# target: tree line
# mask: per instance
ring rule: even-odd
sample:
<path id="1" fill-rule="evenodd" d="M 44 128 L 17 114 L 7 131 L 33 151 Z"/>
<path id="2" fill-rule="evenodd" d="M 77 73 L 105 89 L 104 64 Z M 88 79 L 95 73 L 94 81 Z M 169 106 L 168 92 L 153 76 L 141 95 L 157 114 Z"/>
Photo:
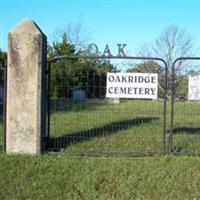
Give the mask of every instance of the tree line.
<path id="1" fill-rule="evenodd" d="M 87 98 L 105 98 L 106 82 L 106 73 L 120 71 L 107 59 L 84 59 L 78 57 L 86 55 L 90 56 L 91 52 L 81 46 L 80 42 L 75 42 L 71 41 L 70 32 L 62 31 L 64 32 L 60 32 L 60 38 L 48 45 L 48 60 L 50 60 L 56 56 L 61 55 L 68 56 L 68 59 L 63 59 L 51 64 L 51 97 L 58 98 L 62 97 L 65 98 L 71 98 L 73 95 L 73 91 L 78 90 L 84 90 Z M 177 100 L 187 100 L 188 74 L 194 74 L 198 73 L 198 66 L 195 66 L 195 69 L 190 66 L 187 62 L 183 61 L 178 62 L 174 69 L 172 63 L 176 57 L 193 56 L 194 50 L 191 39 L 185 31 L 175 26 L 168 26 L 155 41 L 154 45 L 147 45 L 142 47 L 136 54 L 138 56 L 155 56 L 163 58 L 167 63 L 168 67 L 167 72 L 168 80 L 167 91 L 167 96 L 170 97 L 172 78 L 172 73 L 174 70 L 175 76 L 175 95 Z M 159 98 L 163 98 L 165 87 L 165 69 L 161 64 L 154 61 L 145 61 L 145 62 L 128 65 L 126 72 L 159 73 L 159 92 L 158 94 Z M 3 77 L 3 70 L 5 66 L 7 57 L 6 52 L 0 51 L 0 77 Z M 81 34 L 80 29 L 78 34 Z"/>

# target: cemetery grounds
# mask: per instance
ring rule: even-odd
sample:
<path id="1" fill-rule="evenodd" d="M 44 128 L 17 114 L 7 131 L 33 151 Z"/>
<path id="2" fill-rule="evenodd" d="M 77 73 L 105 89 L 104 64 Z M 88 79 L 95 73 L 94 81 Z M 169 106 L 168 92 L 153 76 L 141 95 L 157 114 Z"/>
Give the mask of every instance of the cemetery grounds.
<path id="1" fill-rule="evenodd" d="M 163 102 L 161 101 L 122 100 L 119 104 L 111 104 L 105 101 L 95 101 L 79 103 L 73 103 L 67 102 L 63 109 L 52 111 L 51 116 L 51 137 L 56 139 L 64 135 L 62 134 L 85 133 L 88 129 L 97 130 L 105 130 L 105 134 L 101 135 L 97 135 L 71 144 L 59 152 L 47 152 L 42 155 L 35 156 L 15 155 L 6 155 L 3 151 L 3 115 L 1 116 L 0 159 L 0 199 L 82 199 L 149 199 L 200 199 L 200 159 L 197 155 L 200 150 L 199 111 L 200 103 L 196 102 L 175 102 L 174 129 L 174 137 L 173 148 L 177 155 L 170 155 L 166 154 L 160 155 L 132 157 L 115 155 L 109 157 L 101 156 L 97 157 L 83 156 L 71 156 L 70 154 L 78 152 L 146 152 L 150 151 L 161 152 L 162 148 Z M 170 117 L 170 102 L 167 102 L 167 118 L 166 149 L 168 148 L 168 144 Z M 59 106 L 59 101 L 53 99 L 52 103 L 57 109 Z M 113 128 L 120 125 L 121 130 Z"/>

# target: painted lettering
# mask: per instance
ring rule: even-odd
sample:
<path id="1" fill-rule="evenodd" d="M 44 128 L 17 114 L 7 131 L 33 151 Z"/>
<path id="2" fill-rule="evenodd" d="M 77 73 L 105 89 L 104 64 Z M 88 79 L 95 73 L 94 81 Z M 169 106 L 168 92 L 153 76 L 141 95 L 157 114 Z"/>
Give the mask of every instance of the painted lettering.
<path id="1" fill-rule="evenodd" d="M 126 57 L 126 54 L 124 52 L 124 47 L 128 45 L 126 44 L 117 44 L 118 48 L 118 55 L 116 56 L 122 57 Z"/>
<path id="2" fill-rule="evenodd" d="M 112 57 L 112 55 L 109 48 L 108 44 L 106 44 L 104 51 L 102 55 L 102 56 L 107 57 Z"/>

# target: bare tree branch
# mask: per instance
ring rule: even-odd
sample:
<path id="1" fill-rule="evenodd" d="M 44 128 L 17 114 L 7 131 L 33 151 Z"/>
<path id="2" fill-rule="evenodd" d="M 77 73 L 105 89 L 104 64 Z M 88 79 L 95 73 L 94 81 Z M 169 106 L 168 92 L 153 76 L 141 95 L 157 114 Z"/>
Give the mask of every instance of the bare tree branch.
<path id="1" fill-rule="evenodd" d="M 76 49 L 76 51 L 80 51 L 81 49 L 85 48 L 88 43 L 89 39 L 89 34 L 87 28 L 84 27 L 81 22 L 75 23 L 71 23 L 73 22 L 69 23 L 65 26 L 57 29 L 54 33 L 52 39 L 54 41 L 59 41 L 63 36 L 65 33 L 67 36 L 68 42 L 75 45 Z"/>
<path id="2" fill-rule="evenodd" d="M 171 25 L 164 30 L 160 36 L 156 39 L 155 43 L 152 47 L 153 50 L 155 54 L 156 55 L 165 59 L 169 67 L 169 73 L 171 73 L 172 68 L 172 64 L 175 59 L 179 57 L 192 56 L 193 52 L 193 48 L 192 41 L 190 37 L 185 31 L 186 30 L 181 29 L 177 26 Z M 180 63 L 179 61 L 175 67 L 175 72 L 177 72 L 177 73 L 181 71 L 183 66 L 186 61 L 181 61 Z"/>

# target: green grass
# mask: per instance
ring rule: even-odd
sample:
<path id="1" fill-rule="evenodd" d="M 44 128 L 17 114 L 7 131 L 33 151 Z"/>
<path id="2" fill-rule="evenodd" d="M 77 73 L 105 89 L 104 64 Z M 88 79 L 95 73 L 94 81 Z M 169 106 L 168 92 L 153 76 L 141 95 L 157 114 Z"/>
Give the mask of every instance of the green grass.
<path id="1" fill-rule="evenodd" d="M 15 199 L 33 199 L 42 200 L 46 199 L 86 200 L 106 200 L 113 200 L 117 199 L 124 200 L 131 200 L 142 199 L 153 200 L 178 199 L 182 200 L 189 199 L 200 199 L 200 157 L 177 157 L 171 156 L 139 158 L 109 158 L 67 157 L 63 155 L 25 156 L 12 156 L 0 155 L 1 164 L 0 167 L 0 199 L 6 200 Z"/>
<path id="2" fill-rule="evenodd" d="M 163 121 L 162 114 L 162 102 L 144 101 L 123 101 L 119 104 L 110 104 L 105 101 L 95 101 L 84 102 L 81 104 L 71 103 L 71 109 L 61 110 L 61 106 L 68 104 L 62 101 L 60 105 L 57 102 L 54 108 L 57 112 L 54 111 L 51 116 L 51 137 L 63 137 L 63 140 L 71 134 L 72 139 L 72 143 L 63 149 L 67 152 L 131 152 L 140 151 L 145 152 L 149 151 L 158 152 L 162 149 L 162 125 Z M 54 146 L 60 146 L 62 142 L 62 138 L 58 140 L 54 140 Z M 82 137 L 81 141 L 76 140 L 77 137 Z"/>
<path id="3" fill-rule="evenodd" d="M 175 131 L 174 138 L 174 151 L 179 151 L 177 152 L 183 153 L 200 152 L 200 112 L 199 114 L 200 107 L 200 103 L 198 102 L 177 102 L 175 105 L 174 127 L 175 128 L 174 133 Z"/>
<path id="4" fill-rule="evenodd" d="M 74 143 L 64 149 L 64 153 L 53 154 L 49 153 L 39 156 L 9 156 L 0 152 L 0 199 L 5 200 L 19 200 L 23 199 L 36 200 L 52 199 L 81 200 L 112 200 L 116 199 L 125 200 L 168 200 L 200 199 L 200 157 L 178 156 L 169 156 L 165 155 L 161 156 L 133 158 L 123 157 L 71 157 L 66 155 L 65 152 L 89 151 L 105 152 L 150 151 L 157 151 L 161 149 L 162 133 L 162 102 L 142 101 L 125 101 L 117 105 L 108 104 L 102 101 L 99 102 L 87 102 L 83 104 L 73 104 L 63 110 L 52 113 L 52 137 L 57 137 L 62 136 L 64 132 L 68 135 L 80 132 L 84 133 L 90 129 L 97 130 L 105 130 L 103 135 Z M 196 103 L 175 103 L 175 121 L 174 148 L 179 152 L 189 152 L 200 151 L 200 145 L 199 116 L 200 104 Z M 127 122 L 126 126 L 118 130 L 115 125 L 120 125 L 120 122 Z M 167 129 L 169 129 L 169 102 L 167 108 Z M 149 121 L 133 120 L 146 117 L 154 119 Z M 2 147 L 2 140 L 3 130 L 1 125 L 0 132 L 0 144 Z M 62 122 L 62 126 L 58 123 Z M 139 123 L 137 126 L 135 122 Z"/>
<path id="5" fill-rule="evenodd" d="M 149 101 L 133 100 L 123 101 L 119 104 L 110 104 L 105 101 L 96 101 L 96 100 L 80 103 L 68 102 L 63 100 L 59 102 L 54 100 L 54 110 L 51 116 L 51 137 L 56 139 L 51 144 L 52 149 L 61 147 L 66 152 L 144 152 L 162 152 L 163 148 L 163 102 L 159 101 Z M 175 130 L 173 146 L 175 152 L 182 153 L 196 153 L 200 152 L 200 127 L 200 116 L 199 112 L 200 108 L 200 104 L 195 102 L 176 102 L 175 107 L 174 126 Z M 168 143 L 170 126 L 170 101 L 167 104 L 167 117 L 166 146 L 166 151 L 168 148 Z M 69 146 L 67 139 L 70 135 L 71 140 Z M 78 140 L 79 136 L 83 139 Z"/>
<path id="6" fill-rule="evenodd" d="M 163 148 L 163 102 L 159 101 L 149 101 L 133 100 L 123 101 L 119 104 L 109 104 L 108 102 L 101 100 L 97 100 L 82 102 L 71 102 L 61 99 L 63 100 L 54 100 L 52 103 L 53 110 L 51 116 L 51 137 L 52 138 L 50 145 L 52 149 L 61 149 L 61 150 L 69 153 L 80 152 L 95 152 L 99 153 L 104 152 L 140 152 L 144 153 L 149 152 L 162 152 Z M 200 118 L 199 113 L 200 107 L 200 103 L 194 102 L 175 102 L 175 108 L 174 125 L 175 131 L 173 143 L 173 148 L 175 152 L 182 153 L 196 153 L 200 152 L 200 127 Z M 167 104 L 167 121 L 166 144 L 166 150 L 168 149 L 170 114 L 170 101 Z M 3 143 L 2 134 L 0 134 L 0 152 L 3 148 Z M 0 131 L 2 132 L 2 126 Z"/>

